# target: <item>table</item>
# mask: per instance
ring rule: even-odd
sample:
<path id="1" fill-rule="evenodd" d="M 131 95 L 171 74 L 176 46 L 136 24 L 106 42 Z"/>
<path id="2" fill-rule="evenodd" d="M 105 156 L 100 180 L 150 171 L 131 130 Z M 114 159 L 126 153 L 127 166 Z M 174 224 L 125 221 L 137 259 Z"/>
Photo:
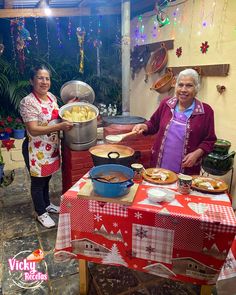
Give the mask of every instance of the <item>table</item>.
<path id="1" fill-rule="evenodd" d="M 78 197 L 78 193 L 88 181 L 86 174 L 61 197 L 61 205 L 55 251 L 55 257 L 60 259 L 64 256 L 79 259 L 80 267 L 80 294 L 87 294 L 87 266 L 85 260 L 103 264 L 120 265 L 168 278 L 204 285 L 213 285 L 217 282 L 220 272 L 222 280 L 232 275 L 234 270 L 236 278 L 236 242 L 235 238 L 236 230 L 236 219 L 228 195 L 224 193 L 215 195 L 193 191 L 188 195 L 180 195 L 176 190 L 176 184 L 165 186 L 171 194 L 175 193 L 175 200 L 169 203 L 165 202 L 157 204 L 150 202 L 147 198 L 147 189 L 158 186 L 144 181 L 139 185 L 133 202 L 130 206 L 109 202 L 103 202 L 92 199 Z M 200 294 L 207 294 L 209 290 L 206 286 Z M 234 246 L 235 253 L 231 252 Z"/>

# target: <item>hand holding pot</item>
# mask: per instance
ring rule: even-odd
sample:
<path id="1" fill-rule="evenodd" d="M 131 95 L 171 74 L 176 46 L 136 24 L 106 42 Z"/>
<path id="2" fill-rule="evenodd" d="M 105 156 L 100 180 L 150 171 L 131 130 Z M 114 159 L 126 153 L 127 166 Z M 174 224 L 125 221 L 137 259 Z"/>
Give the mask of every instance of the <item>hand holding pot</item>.
<path id="1" fill-rule="evenodd" d="M 60 130 L 67 131 L 72 129 L 73 125 L 73 123 L 68 121 L 64 121 L 60 123 L 59 123 L 61 128 L 60 129 Z"/>

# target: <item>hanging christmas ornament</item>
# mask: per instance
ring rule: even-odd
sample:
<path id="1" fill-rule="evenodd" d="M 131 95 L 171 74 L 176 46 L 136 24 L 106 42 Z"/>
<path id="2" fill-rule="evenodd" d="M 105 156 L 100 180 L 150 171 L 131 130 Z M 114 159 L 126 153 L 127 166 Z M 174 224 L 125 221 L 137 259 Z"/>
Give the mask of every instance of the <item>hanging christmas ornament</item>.
<path id="1" fill-rule="evenodd" d="M 57 32 L 58 45 L 61 49 L 62 45 L 61 34 L 60 23 L 60 19 L 58 18 L 56 18 Z"/>
<path id="2" fill-rule="evenodd" d="M 25 23 L 24 19 L 17 19 L 19 18 L 11 20 L 10 24 L 11 28 L 11 33 L 13 48 L 14 46 L 13 51 L 17 51 L 20 72 L 22 73 L 24 72 L 25 62 L 25 49 L 28 54 L 29 52 L 28 48 L 29 44 L 29 41 L 33 40 L 31 39 L 29 31 L 25 28 Z"/>
<path id="3" fill-rule="evenodd" d="M 49 32 L 49 27 L 48 18 L 46 18 L 46 31 L 47 45 L 47 53 L 46 55 L 48 63 L 50 59 L 50 51 L 51 45 L 50 47 Z"/>
<path id="4" fill-rule="evenodd" d="M 182 47 L 180 47 L 176 49 L 176 56 L 179 58 L 182 54 Z"/>
<path id="5" fill-rule="evenodd" d="M 35 17 L 34 19 L 34 32 L 35 44 L 38 50 L 39 41 L 38 40 L 38 34 L 37 21 Z"/>
<path id="6" fill-rule="evenodd" d="M 209 41 L 204 41 L 206 42 L 202 43 L 202 46 L 201 44 L 200 49 L 202 53 L 203 54 L 207 53 L 209 47 L 208 42 Z"/>
<path id="7" fill-rule="evenodd" d="M 32 40 L 29 32 L 25 27 L 25 21 L 22 19 L 18 21 L 17 25 L 17 29 L 19 33 L 19 37 L 24 41 L 26 41 L 24 42 L 30 41 Z"/>
<path id="8" fill-rule="evenodd" d="M 1 42 L 0 47 L 0 57 L 4 51 L 4 46 Z"/>
<path id="9" fill-rule="evenodd" d="M 81 27 L 77 27 L 76 32 L 77 37 L 80 51 L 80 62 L 79 71 L 80 73 L 84 73 L 84 42 L 86 33 L 84 28 L 82 29 Z"/>
<path id="10" fill-rule="evenodd" d="M 170 21 L 168 15 L 162 10 L 168 6 L 168 1 L 163 1 L 165 2 L 161 3 L 156 2 L 155 8 L 156 14 L 156 19 L 160 28 L 166 26 L 164 25 L 170 24 Z"/>

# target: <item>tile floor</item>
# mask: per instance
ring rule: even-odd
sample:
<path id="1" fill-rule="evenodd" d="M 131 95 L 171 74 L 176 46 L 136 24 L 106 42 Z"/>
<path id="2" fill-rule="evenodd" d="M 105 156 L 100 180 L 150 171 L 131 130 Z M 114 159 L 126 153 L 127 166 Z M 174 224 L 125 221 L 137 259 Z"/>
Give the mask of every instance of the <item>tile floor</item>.
<path id="1" fill-rule="evenodd" d="M 14 181 L 8 186 L 4 188 L 0 188 L 0 263 L 0 291 L 0 295 L 40 294 L 47 294 L 70 295 L 79 294 L 79 274 L 78 261 L 74 260 L 59 263 L 54 261 L 53 251 L 55 243 L 57 228 L 45 229 L 34 219 L 34 213 L 29 191 L 29 179 L 25 169 L 16 169 Z M 144 273 L 133 271 L 123 267 L 119 267 L 90 264 L 89 266 L 90 274 L 89 295 L 149 295 L 196 295 L 200 294 L 199 287 L 187 284 L 172 281 Z M 38 248 L 42 249 L 46 255 L 45 257 L 48 273 L 48 280 L 44 282 L 36 289 L 25 289 L 18 287 L 12 280 L 18 281 L 9 270 L 8 259 L 22 251 L 26 251 L 31 252 Z M 56 204 L 60 204 L 61 186 L 61 175 L 59 173 L 52 178 L 50 192 L 51 190 L 52 201 Z M 53 219 L 57 222 L 59 217 L 52 215 Z"/>

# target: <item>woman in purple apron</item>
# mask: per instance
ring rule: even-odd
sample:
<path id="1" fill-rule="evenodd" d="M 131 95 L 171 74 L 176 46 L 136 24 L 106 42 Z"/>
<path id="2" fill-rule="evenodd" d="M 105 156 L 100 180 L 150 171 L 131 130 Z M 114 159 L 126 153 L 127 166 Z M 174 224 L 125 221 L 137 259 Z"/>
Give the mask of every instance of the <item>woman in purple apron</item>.
<path id="1" fill-rule="evenodd" d="M 191 175 L 200 174 L 201 162 L 202 157 L 211 152 L 213 148 L 216 138 L 214 127 L 214 113 L 211 107 L 207 104 L 202 102 L 195 97 L 199 89 L 199 75 L 194 69 L 187 69 L 179 73 L 176 84 L 174 97 L 164 99 L 149 120 L 143 124 L 138 124 L 134 126 L 133 131 L 147 135 L 152 134 L 156 134 L 156 136 L 152 151 L 151 167 L 159 167 L 171 170 L 177 173 L 183 173 Z"/>
<path id="2" fill-rule="evenodd" d="M 55 226 L 55 223 L 48 213 L 59 213 L 59 207 L 50 203 L 49 194 L 49 182 L 53 173 L 55 173 L 60 167 L 60 161 L 59 142 L 58 131 L 63 130 L 68 130 L 72 128 L 73 124 L 69 122 L 59 122 L 58 117 L 58 107 L 56 97 L 48 91 L 51 85 L 50 76 L 50 71 L 44 66 L 40 66 L 31 70 L 30 77 L 30 82 L 32 86 L 32 92 L 24 98 L 22 100 L 20 104 L 20 112 L 23 120 L 26 126 L 27 136 L 23 143 L 22 150 L 26 165 L 30 173 L 31 181 L 31 194 L 37 216 L 37 220 L 44 226 L 48 228 Z"/>

